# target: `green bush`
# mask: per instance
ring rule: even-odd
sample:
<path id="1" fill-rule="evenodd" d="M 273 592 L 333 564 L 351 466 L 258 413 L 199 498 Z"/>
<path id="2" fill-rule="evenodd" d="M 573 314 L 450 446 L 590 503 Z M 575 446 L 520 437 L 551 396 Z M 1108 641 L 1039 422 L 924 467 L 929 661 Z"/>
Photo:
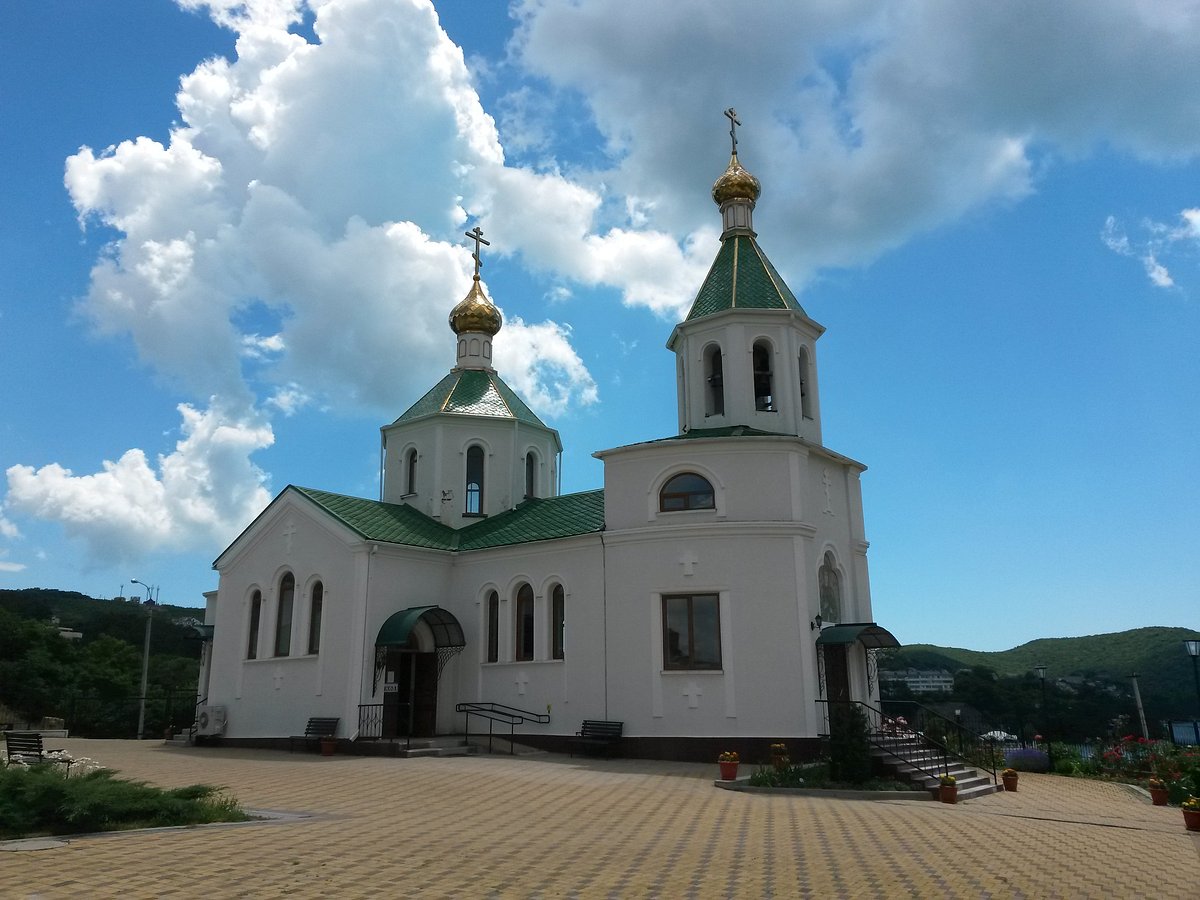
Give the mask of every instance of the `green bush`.
<path id="1" fill-rule="evenodd" d="M 855 704 L 830 705 L 830 776 L 833 780 L 855 784 L 863 783 L 871 779 L 871 760 L 868 724 L 862 710 Z"/>
<path id="2" fill-rule="evenodd" d="M 165 790 L 140 782 L 118 779 L 111 770 L 97 769 L 78 776 L 69 776 L 66 767 L 48 763 L 29 766 L 11 765 L 0 768 L 0 838 L 7 839 L 36 834 L 73 834 L 136 828 L 202 824 L 216 822 L 245 821 L 249 818 L 233 799 L 222 794 L 220 788 L 204 785 Z"/>

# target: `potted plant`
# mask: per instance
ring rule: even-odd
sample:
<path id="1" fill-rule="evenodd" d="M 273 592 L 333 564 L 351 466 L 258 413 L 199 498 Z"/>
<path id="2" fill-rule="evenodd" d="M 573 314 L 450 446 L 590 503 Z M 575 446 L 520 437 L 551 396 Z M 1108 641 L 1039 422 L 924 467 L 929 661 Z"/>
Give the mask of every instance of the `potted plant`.
<path id="1" fill-rule="evenodd" d="M 730 781 L 737 779 L 737 772 L 740 760 L 737 752 L 729 751 L 725 751 L 719 755 L 718 759 L 721 780 Z"/>
<path id="2" fill-rule="evenodd" d="M 1017 792 L 1018 788 L 1019 774 L 1016 769 L 1010 768 L 1004 768 L 1001 773 L 1001 777 L 1005 791 Z"/>
<path id="3" fill-rule="evenodd" d="M 1153 805 L 1160 806 L 1165 806 L 1168 802 L 1168 789 L 1166 783 L 1156 776 L 1149 778 L 1148 787 L 1152 799 Z"/>
<path id="4" fill-rule="evenodd" d="M 335 753 L 337 742 L 336 738 L 331 736 L 324 736 L 319 739 L 320 751 L 322 756 L 331 756 Z"/>
<path id="5" fill-rule="evenodd" d="M 782 771 L 790 766 L 790 758 L 788 754 L 787 748 L 784 743 L 775 743 L 770 745 L 770 754 L 772 764 L 776 771 Z"/>
<path id="6" fill-rule="evenodd" d="M 957 801 L 957 793 L 958 789 L 955 775 L 943 774 L 939 776 L 939 800 L 944 803 L 955 804 Z"/>
<path id="7" fill-rule="evenodd" d="M 1182 810 L 1185 822 L 1185 828 L 1189 831 L 1200 832 L 1200 798 L 1194 796 L 1190 796 L 1180 805 Z"/>

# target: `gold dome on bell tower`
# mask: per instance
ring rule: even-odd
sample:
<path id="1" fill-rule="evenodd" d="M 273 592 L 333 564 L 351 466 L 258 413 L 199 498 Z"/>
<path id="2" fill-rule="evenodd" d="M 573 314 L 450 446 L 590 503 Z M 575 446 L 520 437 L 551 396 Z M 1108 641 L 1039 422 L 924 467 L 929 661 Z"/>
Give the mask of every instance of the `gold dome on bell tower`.
<path id="1" fill-rule="evenodd" d="M 760 195 L 761 187 L 759 180 L 741 165 L 735 149 L 732 155 L 727 169 L 713 185 L 712 194 L 714 201 L 720 206 L 733 200 L 741 200 L 755 203 Z"/>
<path id="2" fill-rule="evenodd" d="M 472 286 L 464 299 L 454 307 L 449 316 L 449 324 L 457 336 L 469 332 L 494 336 L 502 326 L 503 320 L 500 311 L 484 293 L 480 280 L 480 269 L 482 265 L 480 254 L 480 245 L 491 245 L 483 236 L 481 229 L 477 226 L 471 231 L 465 234 L 475 242 L 475 249 L 472 256 L 474 263 L 474 273 Z"/>

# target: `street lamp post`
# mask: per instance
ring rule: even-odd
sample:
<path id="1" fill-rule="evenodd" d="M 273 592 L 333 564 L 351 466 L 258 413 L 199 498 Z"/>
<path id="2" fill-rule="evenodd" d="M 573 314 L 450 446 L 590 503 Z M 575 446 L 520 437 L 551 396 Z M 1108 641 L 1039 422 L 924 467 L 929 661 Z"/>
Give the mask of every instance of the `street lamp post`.
<path id="1" fill-rule="evenodd" d="M 1053 763 L 1050 738 L 1049 735 L 1049 720 L 1046 696 L 1046 683 L 1045 681 L 1047 666 L 1043 664 L 1034 667 L 1039 676 L 1041 684 L 1042 706 L 1042 729 L 1045 734 L 1046 749 L 1049 765 L 1052 772 L 1053 770 Z"/>
<path id="2" fill-rule="evenodd" d="M 1186 650 L 1192 661 L 1194 678 L 1198 703 L 1197 714 L 1193 721 L 1193 725 L 1197 745 L 1200 745 L 1200 640 L 1191 639 L 1183 642 Z"/>
<path id="3" fill-rule="evenodd" d="M 144 638 L 143 659 L 137 733 L 137 739 L 142 740 L 144 735 L 146 695 L 148 682 L 148 667 L 152 622 L 152 610 L 155 603 L 153 589 L 147 584 L 137 579 L 131 579 L 131 583 L 143 586 L 147 592 L 147 599 L 145 603 L 147 614 Z"/>

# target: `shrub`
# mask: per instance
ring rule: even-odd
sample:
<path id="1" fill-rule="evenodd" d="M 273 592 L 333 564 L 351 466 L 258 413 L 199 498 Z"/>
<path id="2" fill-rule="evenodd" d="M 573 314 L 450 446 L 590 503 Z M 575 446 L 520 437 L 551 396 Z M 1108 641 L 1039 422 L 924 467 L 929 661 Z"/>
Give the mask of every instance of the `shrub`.
<path id="1" fill-rule="evenodd" d="M 66 767 L 49 763 L 28 766 L 11 765 L 0 768 L 0 838 L 14 838 L 34 834 L 72 834 L 146 827 L 201 824 L 226 821 L 245 821 L 249 818 L 232 799 L 222 794 L 220 788 L 204 785 L 165 790 L 140 782 L 118 779 L 111 770 L 99 769 L 69 777 Z"/>
<path id="2" fill-rule="evenodd" d="M 871 778 L 871 762 L 868 726 L 865 715 L 857 705 L 847 704 L 830 708 L 830 776 L 833 780 L 857 784 L 865 782 Z"/>
<path id="3" fill-rule="evenodd" d="M 1005 765 L 1018 771 L 1044 773 L 1048 772 L 1050 768 L 1048 755 L 1043 751 L 1033 748 L 1014 748 L 1005 753 Z"/>

